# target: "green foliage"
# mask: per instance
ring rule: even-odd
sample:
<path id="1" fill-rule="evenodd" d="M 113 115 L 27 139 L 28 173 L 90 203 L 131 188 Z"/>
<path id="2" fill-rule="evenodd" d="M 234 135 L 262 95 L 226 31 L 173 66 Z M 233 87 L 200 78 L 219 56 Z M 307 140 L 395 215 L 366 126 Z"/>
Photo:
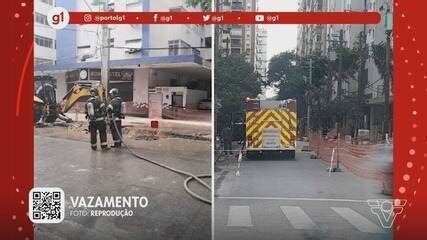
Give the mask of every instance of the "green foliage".
<path id="1" fill-rule="evenodd" d="M 382 42 L 378 43 L 380 44 L 373 44 L 372 47 L 372 52 L 373 52 L 372 56 L 377 67 L 378 71 L 383 79 L 387 77 L 387 73 L 386 54 L 386 43 Z M 392 72 L 393 68 L 390 66 L 389 65 L 390 73 L 390 77 L 394 76 L 393 75 Z M 390 56 L 392 56 L 392 54 L 390 51 Z"/>
<path id="2" fill-rule="evenodd" d="M 299 126 L 301 127 L 298 132 L 305 132 L 305 128 L 307 108 L 307 104 L 312 105 L 311 114 L 311 128 L 315 129 L 328 128 L 334 126 L 333 122 L 339 111 L 347 110 L 354 112 L 357 107 L 357 101 L 351 97 L 345 97 L 340 105 L 336 100 L 332 101 L 333 87 L 333 79 L 337 79 L 341 77 L 345 81 L 357 81 L 355 76 L 359 69 L 359 53 L 357 49 L 337 48 L 338 57 L 334 62 L 318 53 L 305 57 L 297 56 L 295 52 L 291 51 L 278 54 L 271 59 L 269 64 L 268 79 L 265 84 L 279 89 L 277 99 L 287 99 L 292 98 L 297 100 L 298 106 Z M 310 58 L 312 62 L 312 74 L 310 83 Z M 342 56 L 342 71 L 340 75 L 340 60 L 339 56 Z"/>
<path id="3" fill-rule="evenodd" d="M 243 102 L 247 97 L 256 98 L 261 92 L 261 82 L 254 70 L 253 66 L 245 61 L 244 57 L 240 55 L 232 55 L 225 57 L 218 56 L 215 57 L 215 104 L 216 104 L 218 128 L 221 129 L 222 124 L 229 124 L 232 119 L 232 115 L 237 113 L 243 111 Z"/>
<path id="4" fill-rule="evenodd" d="M 211 9 L 212 0 L 186 0 L 187 5 L 193 7 L 199 7 L 204 11 L 210 11 Z"/>

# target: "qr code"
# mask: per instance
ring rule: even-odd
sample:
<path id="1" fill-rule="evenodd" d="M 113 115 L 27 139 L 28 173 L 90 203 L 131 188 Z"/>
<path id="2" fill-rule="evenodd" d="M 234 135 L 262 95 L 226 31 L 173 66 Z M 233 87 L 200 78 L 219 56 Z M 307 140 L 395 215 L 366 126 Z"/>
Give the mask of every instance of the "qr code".
<path id="1" fill-rule="evenodd" d="M 35 223 L 60 223 L 64 219 L 65 211 L 65 205 L 64 207 L 65 197 L 64 192 L 61 188 L 45 187 L 38 188 L 34 188 L 30 191 L 29 196 L 29 216 L 31 221 Z"/>

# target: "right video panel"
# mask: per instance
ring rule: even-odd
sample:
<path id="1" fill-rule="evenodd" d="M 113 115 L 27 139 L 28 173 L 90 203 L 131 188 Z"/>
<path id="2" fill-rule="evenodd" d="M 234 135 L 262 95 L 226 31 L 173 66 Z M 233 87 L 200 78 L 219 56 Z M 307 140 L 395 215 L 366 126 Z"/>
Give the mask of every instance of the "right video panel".
<path id="1" fill-rule="evenodd" d="M 392 28 L 389 20 L 393 10 L 391 0 L 350 0 L 346 1 L 320 0 L 293 0 L 285 1 L 265 0 L 219 1 L 215 3 L 217 11 L 251 11 L 270 12 L 277 11 L 302 12 L 325 11 L 329 12 L 374 11 L 383 15 L 381 23 L 374 25 L 325 24 L 293 25 L 217 25 L 215 29 L 214 88 L 215 123 L 214 164 L 214 239 L 392 239 L 391 225 L 394 219 L 392 193 L 392 154 L 393 148 L 392 107 L 393 103 Z"/>

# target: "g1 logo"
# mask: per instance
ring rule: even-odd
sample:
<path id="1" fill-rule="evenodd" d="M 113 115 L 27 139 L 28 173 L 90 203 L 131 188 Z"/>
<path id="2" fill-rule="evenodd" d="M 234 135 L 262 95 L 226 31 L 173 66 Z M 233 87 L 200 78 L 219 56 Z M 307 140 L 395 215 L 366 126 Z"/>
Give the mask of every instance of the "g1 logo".
<path id="1" fill-rule="evenodd" d="M 66 27 L 68 25 L 70 18 L 69 14 L 67 10 L 61 7 L 57 7 L 53 8 L 48 12 L 47 19 L 49 26 L 50 26 L 55 29 L 62 29 Z"/>

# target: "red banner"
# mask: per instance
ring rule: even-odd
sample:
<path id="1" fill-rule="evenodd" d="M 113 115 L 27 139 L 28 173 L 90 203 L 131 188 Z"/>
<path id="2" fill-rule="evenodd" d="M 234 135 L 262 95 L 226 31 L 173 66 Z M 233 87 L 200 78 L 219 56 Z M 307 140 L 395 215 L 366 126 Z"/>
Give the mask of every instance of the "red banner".
<path id="1" fill-rule="evenodd" d="M 398 215 L 394 225 L 394 239 L 426 239 L 426 224 L 427 209 L 425 205 L 427 198 L 427 120 L 427 114 L 425 105 L 427 98 L 427 74 L 425 58 L 427 51 L 427 34 L 423 20 L 427 6 L 427 1 L 394 0 L 394 64 L 395 68 L 393 80 L 394 104 L 394 197 L 407 200 L 403 214 Z M 34 178 L 33 159 L 33 126 L 32 122 L 33 76 L 33 12 L 33 1 L 4 1 L 1 15 L 6 28 L 2 52 L 3 80 L 3 101 L 1 122 L 3 139 L 0 149 L 2 153 L 2 194 L 0 235 L 2 239 L 33 239 L 33 226 L 28 217 L 28 194 L 33 185 Z M 84 13 L 70 12 L 71 24 L 127 24 L 131 23 L 148 24 L 181 24 L 185 23 L 198 24 L 296 24 L 323 23 L 373 24 L 378 23 L 380 17 L 378 13 L 232 13 L 121 13 L 116 12 L 102 13 Z M 121 14 L 126 16 L 120 23 L 113 17 Z M 94 23 L 96 16 L 106 16 L 105 20 Z M 85 22 L 85 14 L 90 14 L 92 18 L 89 22 Z"/>
<path id="2" fill-rule="evenodd" d="M 70 24 L 375 24 L 379 23 L 381 19 L 381 15 L 376 12 L 292 12 L 201 12 L 70 12 Z"/>

